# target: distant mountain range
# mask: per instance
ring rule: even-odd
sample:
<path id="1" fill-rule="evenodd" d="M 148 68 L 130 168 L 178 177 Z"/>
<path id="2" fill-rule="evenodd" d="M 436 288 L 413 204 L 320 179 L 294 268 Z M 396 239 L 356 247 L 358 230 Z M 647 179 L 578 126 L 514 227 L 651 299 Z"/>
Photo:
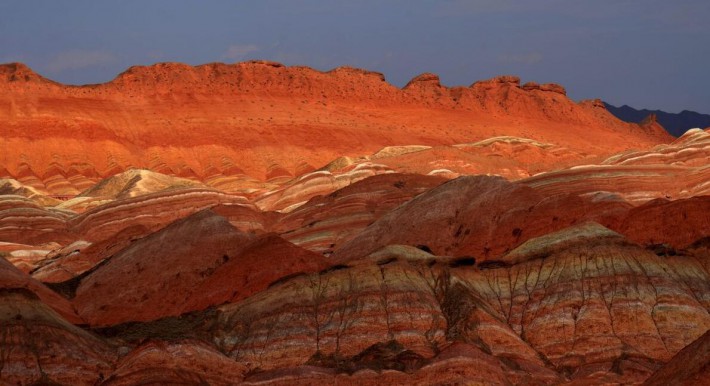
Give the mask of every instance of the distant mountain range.
<path id="1" fill-rule="evenodd" d="M 614 106 L 604 102 L 607 110 L 620 119 L 624 121 L 637 123 L 640 122 L 651 114 L 656 114 L 656 120 L 672 135 L 678 137 L 682 135 L 686 131 L 693 128 L 703 128 L 710 127 L 710 115 L 706 114 L 702 114 L 692 111 L 685 110 L 679 113 L 669 113 L 659 110 L 650 110 L 644 109 L 638 110 L 626 105 L 619 107 Z"/>

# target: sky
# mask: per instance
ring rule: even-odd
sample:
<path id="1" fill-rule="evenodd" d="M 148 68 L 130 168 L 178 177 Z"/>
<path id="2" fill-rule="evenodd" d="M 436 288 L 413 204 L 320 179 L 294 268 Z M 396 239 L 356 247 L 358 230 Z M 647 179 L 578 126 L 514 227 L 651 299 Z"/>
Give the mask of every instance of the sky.
<path id="1" fill-rule="evenodd" d="M 411 78 L 423 72 L 437 73 L 445 86 L 469 85 L 475 81 L 505 74 L 519 75 L 523 81 L 562 83 L 573 100 L 600 98 L 612 104 L 677 112 L 685 109 L 710 114 L 710 0 L 441 0 L 241 0 L 136 0 L 108 1 L 5 0 L 0 3 L 0 63 L 21 61 L 48 78 L 71 85 L 107 82 L 132 65 L 176 61 L 194 65 L 213 62 L 230 63 L 253 59 L 273 60 L 289 65 L 306 65 L 322 71 L 346 65 L 382 72 L 389 82 L 401 87 Z"/>

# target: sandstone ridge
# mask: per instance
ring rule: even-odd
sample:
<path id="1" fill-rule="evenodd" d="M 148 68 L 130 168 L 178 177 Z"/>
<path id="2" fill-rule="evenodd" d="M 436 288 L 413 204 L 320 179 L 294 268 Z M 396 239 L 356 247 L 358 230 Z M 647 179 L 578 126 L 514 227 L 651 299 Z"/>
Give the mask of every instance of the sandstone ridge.
<path id="1" fill-rule="evenodd" d="M 134 168 L 145 168 L 169 175 L 241 188 L 254 187 L 254 181 L 236 183 L 234 178 L 240 176 L 265 181 L 284 176 L 295 177 L 342 156 L 370 155 L 385 147 L 411 145 L 435 146 L 471 143 L 504 134 L 550 143 L 587 155 L 609 155 L 616 151 L 668 142 L 672 139 L 659 127 L 623 123 L 592 103 L 576 103 L 565 96 L 564 88 L 552 84 L 520 86 L 518 77 L 504 76 L 462 87 L 445 87 L 434 74 L 421 74 L 401 89 L 386 82 L 382 74 L 344 66 L 323 73 L 307 67 L 289 67 L 270 62 L 256 61 L 232 64 L 214 63 L 196 66 L 174 63 L 134 66 L 107 83 L 74 87 L 50 81 L 19 63 L 0 65 L 0 82 L 5 84 L 0 93 L 0 146 L 6 150 L 0 157 L 0 177 L 11 177 L 40 191 L 62 196 L 76 195 L 103 178 Z"/>

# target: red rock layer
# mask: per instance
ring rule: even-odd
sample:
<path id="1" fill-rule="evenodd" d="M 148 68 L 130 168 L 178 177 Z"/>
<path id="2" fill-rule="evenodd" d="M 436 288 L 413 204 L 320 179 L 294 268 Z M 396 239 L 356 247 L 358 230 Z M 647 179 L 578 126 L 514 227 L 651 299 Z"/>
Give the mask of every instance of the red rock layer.
<path id="1" fill-rule="evenodd" d="M 639 222 L 650 222 L 662 236 L 694 208 L 703 208 L 705 196 L 669 202 L 655 201 L 636 207 L 610 196 L 544 195 L 529 186 L 486 176 L 458 178 L 406 200 L 442 180 L 432 177 L 387 174 L 363 180 L 326 197 L 317 197 L 287 215 L 274 215 L 270 224 L 302 227 L 307 215 L 317 208 L 324 208 L 323 221 L 362 211 L 362 198 L 403 204 L 385 214 L 370 212 L 375 222 L 337 251 L 335 262 L 299 248 L 274 235 L 251 235 L 235 229 L 227 219 L 205 210 L 155 231 L 141 225 L 114 228 L 104 241 L 77 242 L 63 248 L 56 258 L 77 271 L 86 270 L 75 257 L 95 246 L 104 262 L 81 278 L 73 304 L 92 326 L 113 326 L 111 339 L 132 351 L 116 364 L 102 341 L 95 342 L 94 352 L 81 354 L 96 359 L 76 368 L 74 384 L 91 383 L 108 374 L 101 369 L 117 366 L 107 382 L 228 382 L 213 369 L 224 367 L 236 382 L 251 384 L 376 383 L 405 384 L 478 381 L 494 384 L 641 382 L 710 327 L 710 259 L 702 214 L 686 216 L 688 228 L 701 228 L 684 236 L 663 237 L 660 242 L 672 245 L 647 250 L 590 219 L 641 237 Z M 180 338 L 172 343 L 141 341 L 152 333 Z M 214 208 L 239 220 L 241 211 L 220 204 Z M 121 333 L 132 320 L 139 337 Z M 70 304 L 54 293 L 44 303 Z M 86 343 L 68 344 L 73 352 L 84 352 Z M 698 236 L 699 240 L 676 250 L 671 247 Z M 24 275 L 19 288 L 29 288 L 34 281 Z M 106 205 L 110 208 L 125 201 L 142 203 L 140 196 Z M 21 382 L 35 379 L 32 371 L 26 370 Z M 36 282 L 38 296 L 49 290 Z M 13 268 L 7 283 L 22 273 Z M 212 346 L 183 338 L 207 339 Z M 667 220 L 654 218 L 660 213 L 668 213 Z M 441 256 L 436 256 L 421 250 L 429 248 Z M 190 317 L 198 321 L 185 328 Z M 58 339 L 73 340 L 55 332 Z"/>
<path id="2" fill-rule="evenodd" d="M 623 152 L 607 159 L 603 164 L 622 165 L 641 165 L 666 164 L 690 166 L 701 167 L 707 166 L 707 159 L 710 158 L 710 133 L 697 129 L 692 129 L 683 134 L 682 136 L 671 143 L 666 145 L 660 145 L 648 150 Z"/>
<path id="3" fill-rule="evenodd" d="M 304 205 L 283 216 L 274 224 L 273 229 L 286 239 L 304 248 L 322 253 L 328 254 L 345 242 L 356 236 L 361 230 L 386 213 L 400 204 L 444 182 L 444 178 L 432 176 L 424 176 L 409 174 L 383 174 L 357 182 L 328 195 L 314 198 Z"/>
<path id="4" fill-rule="evenodd" d="M 642 245 L 665 244 L 679 249 L 684 248 L 696 241 L 710 236 L 710 196 L 701 196 L 687 199 L 671 201 L 661 199 L 655 200 L 631 209 L 621 222 L 612 226 L 613 229 L 625 235 L 631 240 Z"/>
<path id="5" fill-rule="evenodd" d="M 31 245 L 1 242 L 0 243 L 0 254 L 9 262 L 23 272 L 29 273 L 45 260 L 47 255 L 56 249 L 61 247 L 61 245 L 55 242 L 38 245 Z"/>
<path id="6" fill-rule="evenodd" d="M 503 134 L 524 137 L 596 154 L 670 141 L 668 134 L 619 121 L 594 103 L 577 104 L 567 98 L 559 86 L 521 87 L 516 77 L 500 77 L 463 87 L 442 87 L 435 75 L 414 78 L 403 90 L 386 83 L 381 74 L 341 67 L 325 73 L 302 67 L 285 67 L 276 63 L 250 62 L 231 65 L 214 63 L 195 67 L 170 63 L 131 68 L 109 83 L 85 86 L 65 86 L 46 80 L 19 63 L 1 66 L 0 119 L 3 128 L 0 144 L 5 151 L 0 162 L 19 182 L 56 194 L 75 194 L 98 176 L 109 176 L 133 167 L 151 168 L 162 173 L 206 180 L 243 173 L 262 180 L 292 176 L 343 155 L 371 154 L 385 146 L 406 144 L 445 145 L 475 141 Z"/>
<path id="7" fill-rule="evenodd" d="M 98 183 L 80 194 L 81 197 L 93 197 L 107 199 L 121 199 L 168 190 L 191 188 L 206 188 L 206 186 L 187 179 L 168 176 L 157 172 L 146 170 L 131 169 L 125 172 L 111 176 L 102 180 Z"/>
<path id="8" fill-rule="evenodd" d="M 550 250 L 550 242 L 540 242 L 538 247 L 547 248 L 541 256 L 532 245 L 525 247 L 531 260 L 510 267 L 463 273 L 462 279 L 504 316 L 507 322 L 521 337 L 558 367 L 574 369 L 570 376 L 586 378 L 606 372 L 624 373 L 627 365 L 632 380 L 641 381 L 652 371 L 710 328 L 706 305 L 701 303 L 683 278 L 690 273 L 698 274 L 691 261 L 667 261 L 650 252 L 626 243 L 621 236 L 614 242 L 597 237 L 590 237 Z M 565 230 L 549 237 L 564 239 L 575 233 Z"/>
<path id="9" fill-rule="evenodd" d="M 0 241 L 27 244 L 37 245 L 55 241 L 60 242 L 70 242 L 74 237 L 69 230 L 67 224 L 69 214 L 59 210 L 42 208 L 34 202 L 24 197 L 11 195 L 0 196 Z"/>
<path id="10" fill-rule="evenodd" d="M 267 372 L 248 377 L 245 381 L 285 383 L 332 382 L 333 378 L 345 384 L 390 381 L 394 384 L 424 383 L 432 380 L 438 366 L 449 369 L 463 379 L 493 376 L 492 384 L 540 382 L 560 382 L 560 378 L 583 382 L 641 382 L 675 354 L 710 328 L 706 299 L 696 295 L 707 291 L 687 279 L 708 280 L 707 271 L 696 269 L 694 257 L 667 260 L 630 243 L 621 236 L 595 224 L 561 230 L 539 239 L 532 239 L 510 254 L 519 254 L 510 267 L 471 261 L 466 258 L 440 258 L 410 247 L 389 247 L 351 265 L 287 280 L 240 303 L 220 307 L 210 328 L 220 331 L 214 338 L 220 349 L 238 361 Z M 456 342 L 464 342 L 470 355 L 504 372 L 489 373 L 486 366 L 463 370 L 459 361 L 446 362 L 444 353 Z M 393 339 L 407 351 L 407 360 L 397 352 L 386 355 L 379 350 Z M 368 373 L 365 369 L 396 369 L 405 373 Z M 335 370 L 301 368 L 303 358 L 309 358 L 308 364 Z M 349 369 L 356 372 L 352 376 L 336 375 Z M 360 362 L 367 356 L 372 362 Z"/>
<path id="11" fill-rule="evenodd" d="M 94 242 L 80 240 L 54 250 L 46 254 L 44 259 L 36 264 L 31 273 L 34 278 L 45 283 L 61 283 L 76 278 L 127 247 L 132 243 L 150 234 L 151 230 L 142 224 L 128 227 L 105 239 Z"/>
<path id="12" fill-rule="evenodd" d="M 35 189 L 24 185 L 14 179 L 0 178 L 0 195 L 16 195 L 25 197 L 42 206 L 53 206 L 58 204 L 61 202 L 57 200 L 42 194 Z"/>
<path id="13" fill-rule="evenodd" d="M 189 310 L 193 309 L 200 310 L 212 305 L 237 302 L 263 290 L 278 280 L 293 275 L 299 275 L 324 269 L 329 265 L 327 261 L 318 255 L 296 246 L 273 234 L 268 234 L 257 239 L 251 243 L 235 258 L 231 258 L 214 271 L 210 276 L 197 285 L 192 294 L 185 302 L 184 308 Z M 266 260 L 278 262 L 266 270 L 263 266 Z"/>
<path id="14" fill-rule="evenodd" d="M 210 207 L 220 204 L 242 205 L 250 209 L 257 209 L 243 197 L 226 194 L 212 190 L 194 188 L 169 190 L 111 202 L 101 205 L 72 218 L 69 222 L 72 231 L 85 240 L 92 241 L 100 241 L 115 234 L 128 227 L 140 225 L 144 226 L 152 231 L 159 229 L 176 220 Z"/>
<path id="15" fill-rule="evenodd" d="M 332 173 L 327 170 L 312 172 L 290 181 L 282 186 L 256 198 L 255 202 L 257 206 L 263 210 L 288 212 L 303 204 L 311 198 L 320 195 L 329 194 L 360 180 L 376 175 L 390 173 L 394 171 L 382 165 L 374 164 L 367 162 L 344 168 L 338 173 Z"/>
<path id="16" fill-rule="evenodd" d="M 536 190 L 521 184 L 511 183 L 499 177 L 473 176 L 460 178 L 448 182 L 421 195 L 391 211 L 376 221 L 351 240 L 335 251 L 335 260 L 344 261 L 363 256 L 381 247 L 391 244 L 419 245 L 424 246 L 439 255 L 472 256 L 478 259 L 490 259 L 500 255 L 530 238 L 542 235 L 585 220 L 594 220 L 604 224 L 615 221 L 626 213 L 630 205 L 618 199 L 595 200 L 571 194 L 547 197 Z"/>
<path id="17" fill-rule="evenodd" d="M 524 180 L 520 185 L 491 177 L 460 177 L 427 192 L 382 216 L 345 243 L 339 244 L 335 250 L 335 257 L 339 262 L 360 257 L 389 244 L 400 244 L 425 246 L 437 254 L 459 256 L 470 255 L 480 260 L 493 259 L 532 237 L 537 237 L 586 220 L 596 221 L 643 245 L 664 244 L 677 248 L 683 248 L 699 239 L 710 236 L 710 225 L 708 217 L 708 195 L 672 201 L 658 199 L 634 208 L 613 193 L 579 196 L 562 192 L 554 196 L 547 196 L 548 191 L 528 188 Z M 338 215 L 324 216 L 320 221 L 326 223 Z M 309 229 L 302 228 L 298 233 L 310 234 Z"/>
<path id="18" fill-rule="evenodd" d="M 12 292 L 16 290 L 24 291 L 29 293 L 51 308 L 64 319 L 71 323 L 78 324 L 82 324 L 83 320 L 78 316 L 72 304 L 68 301 L 39 282 L 18 269 L 2 257 L 0 257 L 0 290 Z"/>
<path id="19" fill-rule="evenodd" d="M 90 385 L 97 384 L 111 372 L 116 356 L 111 347 L 98 338 L 66 321 L 32 292 L 24 289 L 12 289 L 2 288 L 0 292 L 0 380 L 7 385 L 53 384 L 68 385 Z"/>
<path id="20" fill-rule="evenodd" d="M 475 346 L 463 343 L 453 343 L 419 369 L 406 372 L 386 369 L 382 370 L 366 369 L 357 371 L 353 374 L 339 373 L 328 368 L 305 366 L 284 370 L 253 374 L 245 380 L 244 385 L 264 384 L 273 385 L 302 385 L 325 384 L 350 385 L 435 385 L 466 384 L 489 385 L 526 384 L 552 384 L 560 382 L 564 379 L 550 370 L 532 365 L 515 363 L 517 370 L 508 366 L 512 365 L 492 356 Z"/>
<path id="21" fill-rule="evenodd" d="M 300 276 L 276 285 L 237 304 L 223 306 L 218 309 L 217 320 L 213 327 L 220 331 L 215 340 L 220 348 L 230 356 L 255 368 L 266 370 L 300 366 L 308 357 L 320 364 L 330 355 L 334 358 L 353 358 L 377 343 L 395 340 L 411 351 L 412 360 L 430 358 L 446 343 L 446 322 L 440 310 L 436 296 L 427 280 L 429 270 L 394 259 L 388 264 L 377 265 L 375 261 L 367 261 L 353 267 L 341 266 L 325 272 Z M 327 357 L 317 359 L 317 352 Z M 399 259 L 407 259 L 399 253 Z"/>
<path id="22" fill-rule="evenodd" d="M 678 353 L 667 363 L 644 382 L 644 386 L 651 386 L 674 385 L 682 386 L 701 385 L 707 382 L 710 377 L 710 330 L 694 342 L 686 347 Z"/>
<path id="23" fill-rule="evenodd" d="M 118 362 L 115 370 L 101 385 L 117 386 L 122 385 L 128 386 L 149 384 L 162 385 L 174 384 L 193 385 L 201 384 L 216 385 L 235 385 L 242 379 L 246 371 L 245 366 L 231 360 L 218 351 L 203 342 L 194 341 L 167 342 L 151 340 L 136 348 Z"/>
<path id="24" fill-rule="evenodd" d="M 226 219 L 209 211 L 203 211 L 178 221 L 159 231 L 137 241 L 112 257 L 82 280 L 76 291 L 74 302 L 80 314 L 93 326 L 105 326 L 133 321 L 149 321 L 202 309 L 225 302 L 238 300 L 264 289 L 271 283 L 284 276 L 302 272 L 317 271 L 326 265 L 320 256 L 301 249 L 272 235 L 257 239 L 232 227 Z M 260 269 L 265 259 L 280 260 L 283 265 L 269 270 Z M 129 287 L 124 286 L 128 282 L 134 283 Z"/>
<path id="25" fill-rule="evenodd" d="M 678 199 L 710 194 L 710 166 L 690 167 L 659 164 L 653 165 L 601 165 L 576 167 L 556 172 L 545 173 L 520 181 L 546 195 L 569 194 L 615 194 L 626 200 L 637 205 L 656 198 Z"/>
<path id="26" fill-rule="evenodd" d="M 115 356 L 110 347 L 100 339 L 73 325 L 83 324 L 83 320 L 78 317 L 71 303 L 16 268 L 0 256 L 0 378 L 3 384 L 77 384 L 82 385 L 95 384 L 111 371 Z"/>
<path id="27" fill-rule="evenodd" d="M 499 175 L 512 180 L 528 177 L 535 174 L 581 164 L 595 163 L 601 161 L 599 157 L 583 154 L 563 147 L 522 138 L 501 136 L 473 143 L 458 144 L 451 146 L 439 146 L 421 149 L 414 146 L 400 146 L 400 152 L 389 151 L 383 155 L 381 151 L 368 158 L 385 165 L 399 172 L 457 177 L 461 175 L 490 174 Z"/>

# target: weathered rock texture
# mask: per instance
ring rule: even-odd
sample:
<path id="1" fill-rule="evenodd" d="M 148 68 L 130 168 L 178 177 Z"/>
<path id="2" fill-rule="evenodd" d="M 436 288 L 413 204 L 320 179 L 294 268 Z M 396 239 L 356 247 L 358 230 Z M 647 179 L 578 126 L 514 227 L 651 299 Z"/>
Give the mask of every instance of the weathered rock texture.
<path id="1" fill-rule="evenodd" d="M 134 321 L 149 321 L 203 309 L 226 302 L 239 300 L 263 289 L 279 278 L 293 274 L 319 270 L 325 267 L 325 262 L 321 256 L 296 247 L 274 235 L 267 235 L 259 238 L 237 231 L 226 219 L 207 210 L 194 214 L 134 243 L 98 266 L 82 279 L 76 290 L 74 302 L 80 314 L 93 326 L 105 326 Z M 267 270 L 260 269 L 264 259 L 277 259 L 280 265 Z M 136 284 L 127 288 L 122 284 L 128 281 Z M 169 250 L 164 245 L 172 245 Z"/>
<path id="2" fill-rule="evenodd" d="M 625 213 L 630 206 L 627 202 L 614 199 L 596 200 L 575 195 L 563 195 L 547 197 L 536 190 L 521 184 L 511 183 L 499 177 L 471 176 L 452 180 L 416 197 L 386 214 L 335 251 L 335 258 L 339 261 L 346 261 L 369 253 L 381 247 L 391 244 L 421 245 L 440 255 L 473 256 L 479 259 L 491 259 L 532 237 L 538 236 L 582 221 L 589 220 L 605 223 Z"/>
<path id="3" fill-rule="evenodd" d="M 707 378 L 710 313 L 710 133 L 693 129 L 673 142 L 652 119 L 640 125 L 624 124 L 607 113 L 600 101 L 572 102 L 561 85 L 526 83 L 511 75 L 462 87 L 444 87 L 436 74 L 421 74 L 400 90 L 384 81 L 383 75 L 347 67 L 325 72 L 267 62 L 190 66 L 168 63 L 132 68 L 106 84 L 76 87 L 55 83 L 18 64 L 0 66 L 0 300 L 0 384 L 122 385 L 145 384 L 284 385 L 585 384 L 698 384 Z"/>
<path id="4" fill-rule="evenodd" d="M 667 363 L 644 382 L 644 385 L 652 386 L 671 385 L 700 385 L 707 382 L 710 377 L 710 332 L 706 332 L 705 334 L 679 352 Z"/>
<path id="5" fill-rule="evenodd" d="M 41 244 L 53 241 L 66 242 L 72 239 L 66 222 L 70 215 L 60 210 L 42 207 L 30 199 L 15 195 L 0 195 L 0 241 L 27 244 Z"/>
<path id="6" fill-rule="evenodd" d="M 286 239 L 307 249 L 328 254 L 358 234 L 361 230 L 392 209 L 418 195 L 444 182 L 445 178 L 434 176 L 425 176 L 410 174 L 387 174 L 365 179 L 328 195 L 313 198 L 304 205 L 283 216 L 273 225 L 273 229 Z"/>
<path id="7" fill-rule="evenodd" d="M 3 384 L 21 385 L 40 384 L 85 385 L 96 384 L 111 372 L 116 355 L 110 346 L 97 337 L 73 325 L 45 304 L 31 291 L 24 289 L 5 289 L 0 289 L 0 354 L 0 378 Z"/>
<path id="8" fill-rule="evenodd" d="M 245 366 L 231 360 L 218 351 L 203 342 L 195 341 L 167 342 L 159 341 L 149 341 L 136 348 L 117 363 L 116 369 L 101 385 L 124 385 L 150 384 L 221 385 L 235 385 L 243 378 L 245 371 Z"/>
<path id="9" fill-rule="evenodd" d="M 63 318 L 72 323 L 79 324 L 83 324 L 83 320 L 78 316 L 71 302 L 54 292 L 15 267 L 2 257 L 0 257 L 0 290 L 4 290 L 9 293 L 19 291 L 26 294 L 31 294 L 30 298 L 37 298 L 43 303 L 52 309 Z"/>
<path id="10" fill-rule="evenodd" d="M 239 176 L 250 176 L 263 181 L 292 177 L 314 169 L 338 157 L 371 154 L 386 146 L 409 145 L 452 145 L 508 134 L 602 155 L 632 147 L 647 146 L 672 140 L 664 131 L 621 122 L 603 108 L 587 103 L 578 104 L 567 98 L 561 86 L 520 87 L 517 77 L 506 76 L 475 83 L 468 87 L 442 87 L 436 75 L 426 74 L 415 78 L 402 90 L 386 82 L 381 74 L 343 66 L 324 73 L 305 67 L 288 67 L 275 63 L 257 61 L 233 64 L 212 63 L 194 67 L 176 63 L 132 67 L 106 84 L 79 86 L 67 86 L 50 81 L 18 62 L 0 66 L 0 147 L 6 149 L 0 156 L 6 174 L 25 184 L 56 195 L 76 195 L 100 179 L 136 167 L 181 177 L 194 178 L 223 188 L 240 189 Z"/>

